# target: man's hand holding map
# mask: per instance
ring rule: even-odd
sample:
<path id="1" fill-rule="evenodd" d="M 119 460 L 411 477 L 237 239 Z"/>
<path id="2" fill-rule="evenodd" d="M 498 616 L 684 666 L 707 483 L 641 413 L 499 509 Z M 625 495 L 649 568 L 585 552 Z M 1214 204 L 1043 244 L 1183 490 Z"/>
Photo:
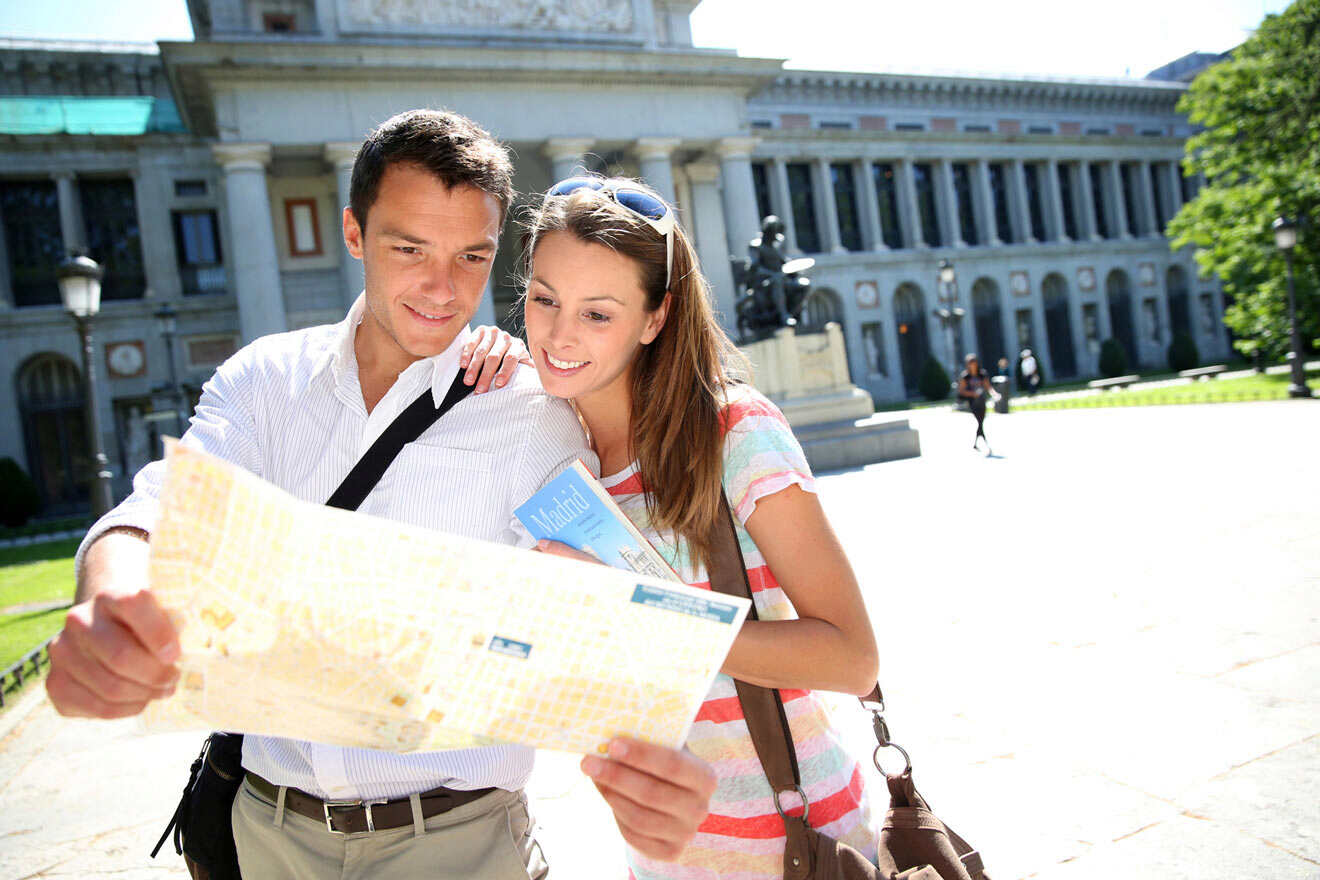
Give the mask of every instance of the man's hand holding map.
<path id="1" fill-rule="evenodd" d="M 181 635 L 180 684 L 172 699 L 151 703 L 144 716 L 153 729 L 212 728 L 398 751 L 437 750 L 506 742 L 592 754 L 618 734 L 678 748 L 745 617 L 748 602 L 674 583 L 302 502 L 220 459 L 177 445 L 171 450 L 160 518 L 151 540 L 150 584 Z"/>

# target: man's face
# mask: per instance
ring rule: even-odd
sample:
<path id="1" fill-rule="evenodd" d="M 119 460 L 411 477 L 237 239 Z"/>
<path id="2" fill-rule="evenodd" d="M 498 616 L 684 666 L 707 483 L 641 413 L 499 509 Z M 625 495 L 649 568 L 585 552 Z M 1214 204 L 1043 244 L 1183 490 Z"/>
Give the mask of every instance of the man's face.
<path id="1" fill-rule="evenodd" d="M 366 311 L 357 339 L 360 357 L 402 365 L 443 352 L 475 313 L 486 285 L 497 246 L 501 222 L 500 207 L 494 196 L 467 184 L 449 188 L 439 179 L 416 165 L 393 164 L 384 171 L 375 202 L 370 206 L 365 235 L 350 210 L 345 208 L 343 223 L 346 246 L 352 255 L 364 261 Z"/>

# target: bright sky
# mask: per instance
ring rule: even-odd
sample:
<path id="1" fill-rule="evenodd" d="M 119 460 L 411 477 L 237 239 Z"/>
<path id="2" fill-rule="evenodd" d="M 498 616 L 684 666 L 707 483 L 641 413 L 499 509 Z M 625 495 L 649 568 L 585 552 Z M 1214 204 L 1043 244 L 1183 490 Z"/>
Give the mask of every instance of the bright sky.
<path id="1" fill-rule="evenodd" d="M 1058 76 L 1137 77 L 1191 51 L 1222 51 L 1240 43 L 1267 13 L 1283 11 L 1288 0 L 1108 0 L 1097 4 L 1055 0 L 809 0 L 704 0 L 691 18 L 697 45 L 737 49 L 741 55 L 788 59 L 791 67 L 831 70 L 1035 74 Z M 5 0 L 0 3 L 0 36 L 54 38 L 59 37 L 141 41 L 192 39 L 184 0 Z"/>

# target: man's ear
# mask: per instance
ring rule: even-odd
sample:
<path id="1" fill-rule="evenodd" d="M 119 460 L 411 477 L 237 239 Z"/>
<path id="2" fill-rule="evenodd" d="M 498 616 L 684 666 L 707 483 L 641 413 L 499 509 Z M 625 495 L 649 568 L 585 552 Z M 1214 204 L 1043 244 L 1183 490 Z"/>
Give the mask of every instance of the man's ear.
<path id="1" fill-rule="evenodd" d="M 356 259 L 363 260 L 363 234 L 351 207 L 344 207 L 342 220 L 343 236 L 347 250 Z"/>
<path id="2" fill-rule="evenodd" d="M 673 295 L 667 292 L 660 306 L 647 317 L 646 327 L 639 341 L 643 344 L 650 344 L 659 334 L 665 323 Z"/>

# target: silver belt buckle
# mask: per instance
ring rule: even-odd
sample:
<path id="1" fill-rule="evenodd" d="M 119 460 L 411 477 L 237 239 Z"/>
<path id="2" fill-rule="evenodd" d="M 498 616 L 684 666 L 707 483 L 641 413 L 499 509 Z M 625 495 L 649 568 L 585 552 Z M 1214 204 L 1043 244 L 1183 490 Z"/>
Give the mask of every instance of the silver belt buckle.
<path id="1" fill-rule="evenodd" d="M 367 823 L 367 832 L 375 832 L 372 810 L 372 803 L 359 800 L 345 800 L 343 801 L 323 801 L 323 813 L 328 831 L 332 833 L 345 834 L 349 832 L 339 831 L 333 827 L 331 812 L 334 809 L 361 808 L 365 811 Z"/>

